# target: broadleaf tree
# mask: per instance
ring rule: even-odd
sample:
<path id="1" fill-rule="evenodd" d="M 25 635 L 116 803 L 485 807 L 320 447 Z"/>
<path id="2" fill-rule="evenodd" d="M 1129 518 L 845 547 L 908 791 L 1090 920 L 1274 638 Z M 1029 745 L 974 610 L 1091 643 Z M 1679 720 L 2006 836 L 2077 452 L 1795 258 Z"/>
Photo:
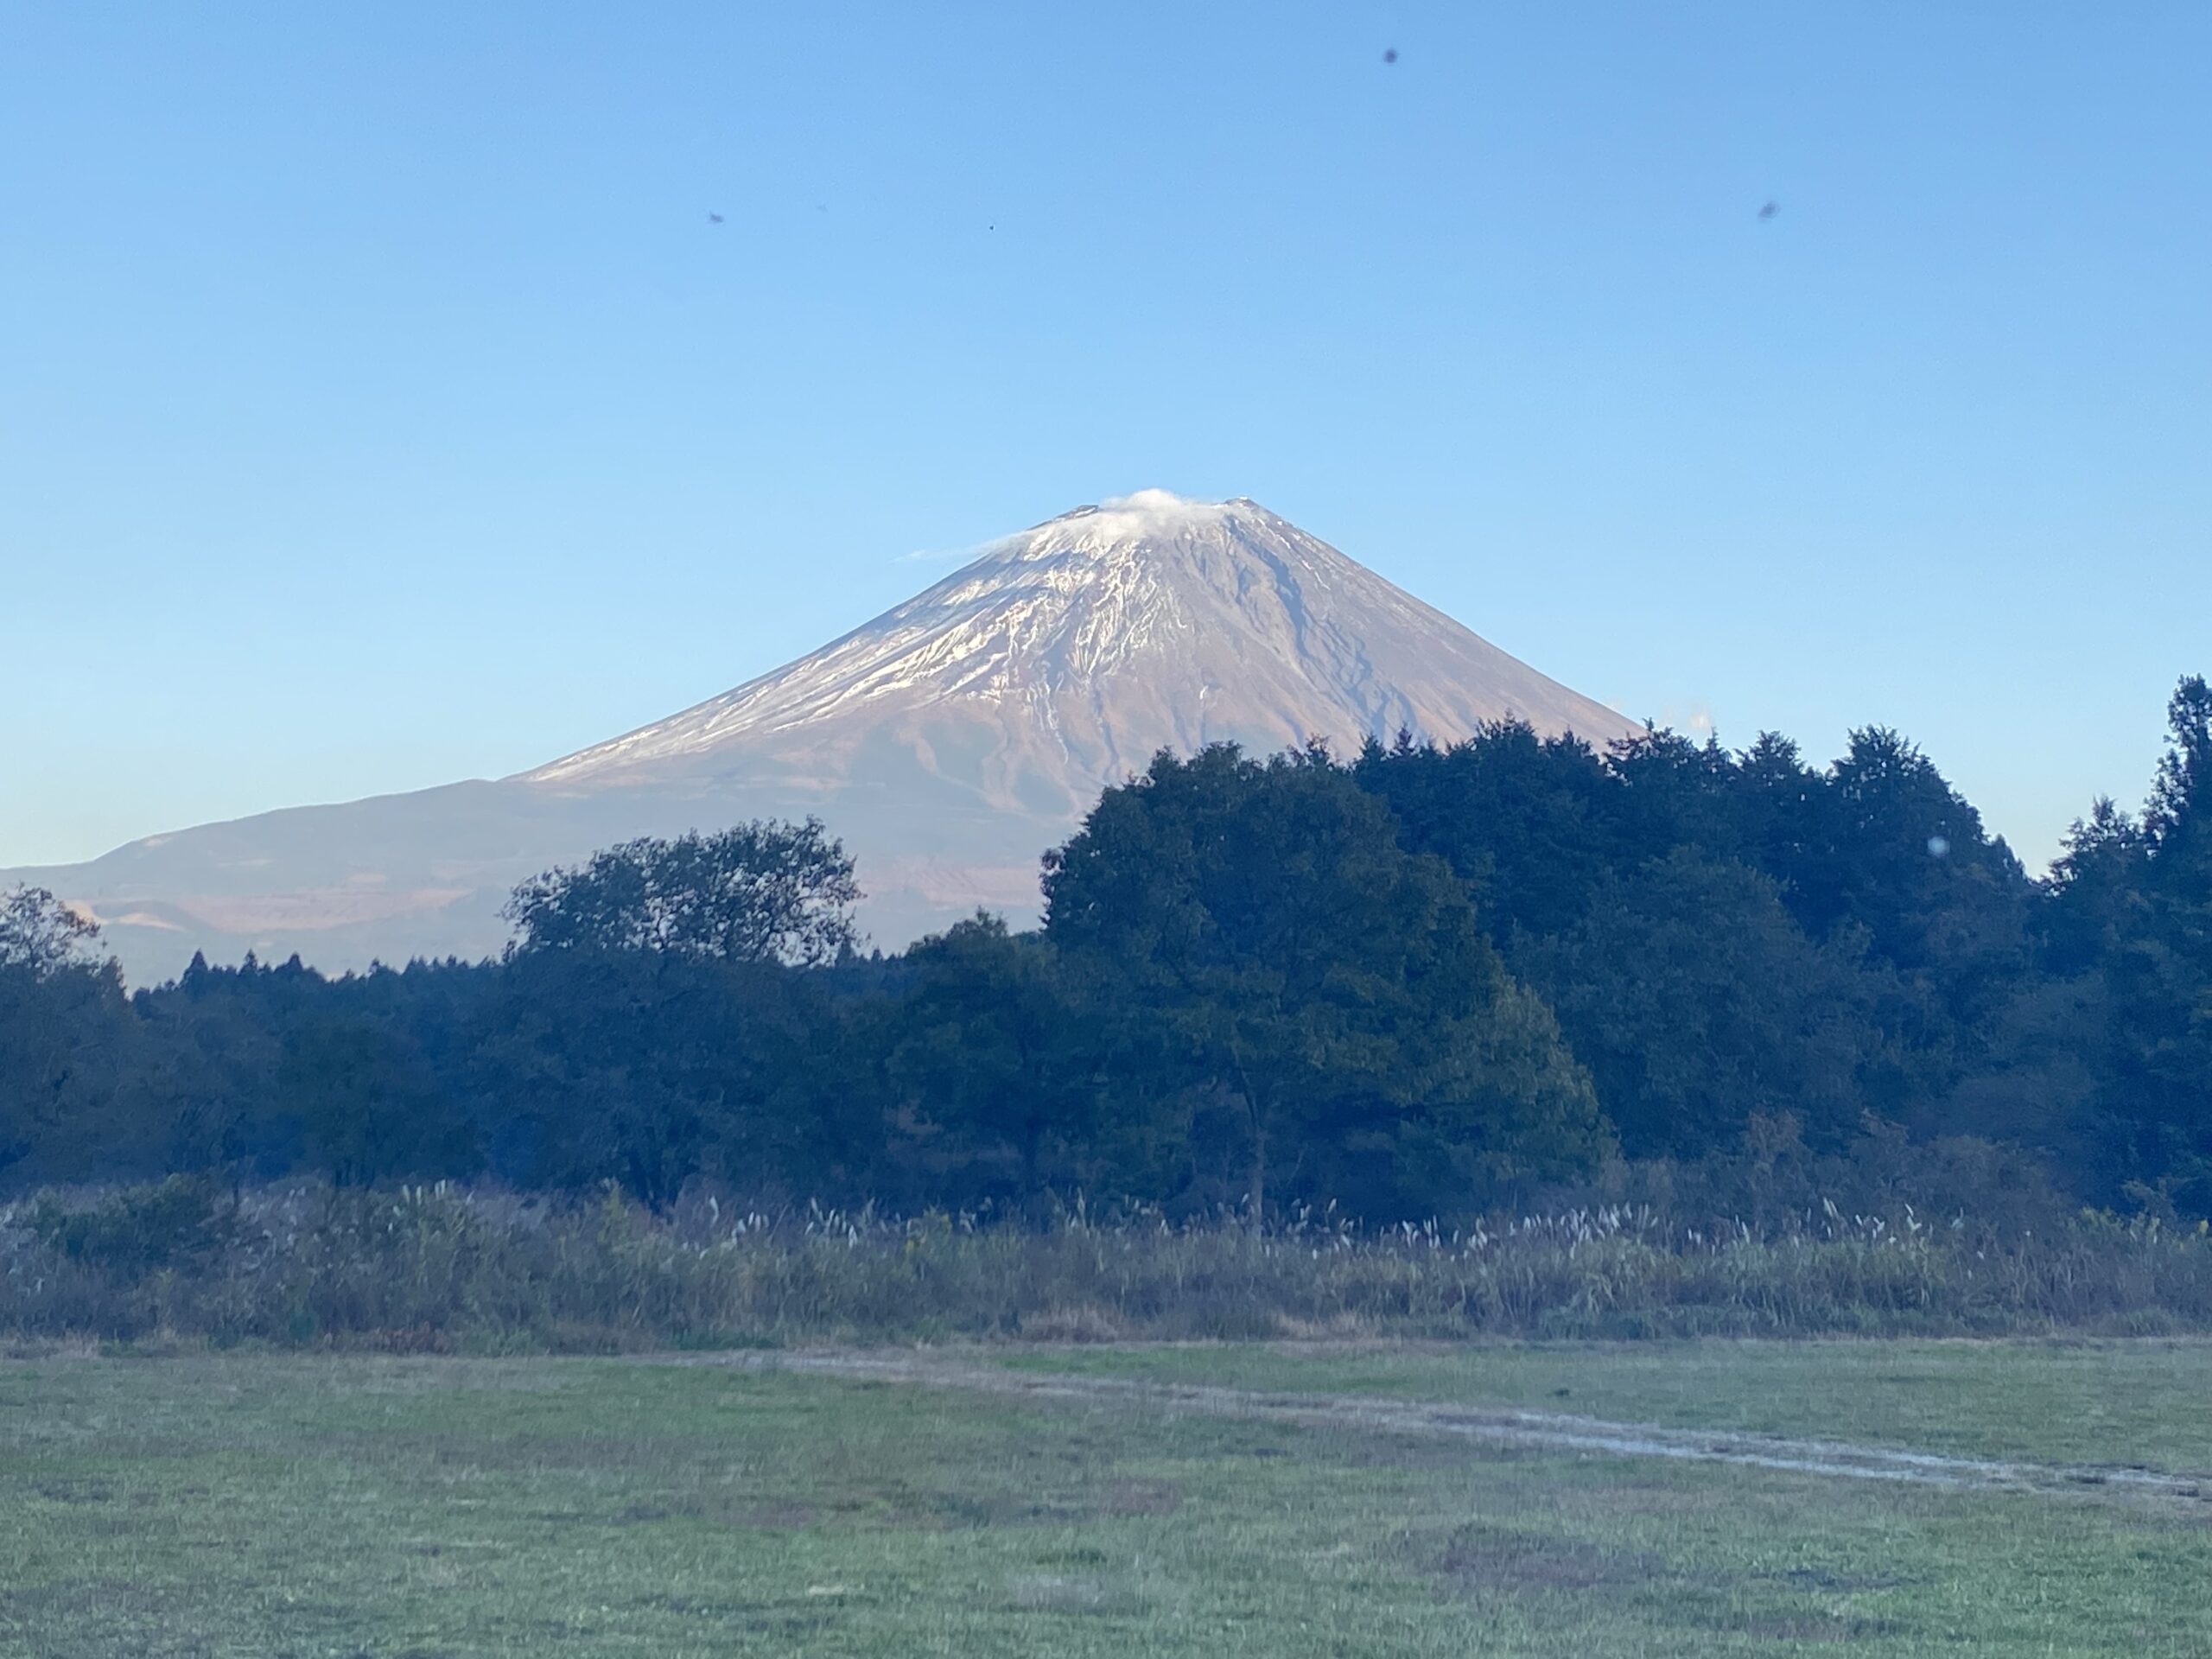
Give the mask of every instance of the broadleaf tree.
<path id="1" fill-rule="evenodd" d="M 515 950 L 655 950 L 702 960 L 817 966 L 835 959 L 857 941 L 851 908 L 861 896 L 853 861 L 816 817 L 798 823 L 760 819 L 710 834 L 694 831 L 671 839 L 641 837 L 596 853 L 581 867 L 553 868 L 518 885 L 502 913 L 519 930 Z"/>

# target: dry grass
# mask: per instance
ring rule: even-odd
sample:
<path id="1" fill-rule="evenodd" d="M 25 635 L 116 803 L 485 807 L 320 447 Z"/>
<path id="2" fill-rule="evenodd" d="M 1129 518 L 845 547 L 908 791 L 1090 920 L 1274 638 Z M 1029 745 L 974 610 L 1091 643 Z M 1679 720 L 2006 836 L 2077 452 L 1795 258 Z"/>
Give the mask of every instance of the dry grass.
<path id="1" fill-rule="evenodd" d="M 656 1216 L 611 1192 L 597 1204 L 564 1205 L 445 1186 L 369 1192 L 297 1186 L 233 1195 L 171 1181 L 157 1188 L 34 1200 L 0 1210 L 0 1341 L 26 1344 L 124 1341 L 150 1348 L 241 1343 L 361 1348 L 401 1355 L 500 1351 L 617 1352 L 658 1347 L 1014 1337 L 1074 1344 L 1149 1338 L 1999 1333 L 2071 1331 L 2139 1335 L 2212 1329 L 2212 1240 L 2196 1231 L 2087 1215 L 2062 1228 L 2008 1236 L 1967 1223 L 1816 1212 L 1770 1225 L 1688 1225 L 1630 1205 L 1519 1217 L 1459 1233 L 1419 1225 L 1370 1232 L 1310 1212 L 1264 1233 L 1227 1221 L 1173 1225 L 1156 1212 L 1070 1213 L 1042 1230 L 996 1226 L 939 1213 L 909 1218 L 816 1209 L 779 1215 L 734 1214 L 711 1198 Z"/>

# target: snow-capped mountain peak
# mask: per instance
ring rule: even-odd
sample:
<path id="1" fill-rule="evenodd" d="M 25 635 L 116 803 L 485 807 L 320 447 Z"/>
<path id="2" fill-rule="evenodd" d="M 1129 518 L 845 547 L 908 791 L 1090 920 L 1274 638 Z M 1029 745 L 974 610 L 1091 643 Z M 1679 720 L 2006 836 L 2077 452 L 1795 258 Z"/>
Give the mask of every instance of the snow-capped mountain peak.
<path id="1" fill-rule="evenodd" d="M 1402 728 L 1445 741 L 1465 736 L 1480 720 L 1516 714 L 1548 730 L 1573 729 L 1599 742 L 1630 729 L 1623 717 L 1551 682 L 1254 501 L 1198 502 L 1156 488 L 1077 509 L 989 545 L 962 569 L 823 649 L 668 719 L 525 774 L 533 782 L 578 787 L 685 770 L 747 770 L 764 747 L 836 751 L 863 731 L 933 749 L 928 728 L 949 721 L 977 728 L 958 750 L 984 749 L 971 782 L 995 799 L 1020 794 L 1021 774 L 1083 799 L 1165 747 L 1232 738 L 1264 749 L 1322 735 L 1344 747 Z"/>
<path id="2" fill-rule="evenodd" d="M 175 974 L 197 948 L 219 961 L 251 949 L 276 961 L 296 950 L 324 969 L 499 950 L 507 936 L 499 906 L 518 880 L 630 837 L 817 813 L 857 860 L 865 925 L 879 944 L 894 947 L 986 906 L 1020 919 L 1036 913 L 1039 854 L 1067 838 L 1103 789 L 1144 766 L 1154 753 L 1230 739 L 1262 753 L 1322 736 L 1342 752 L 1402 728 L 1447 743 L 1502 715 L 1604 741 L 1632 729 L 1625 718 L 1544 677 L 1252 500 L 1200 501 L 1153 489 L 1083 507 L 992 543 L 940 582 L 819 650 L 661 721 L 514 778 L 271 814 L 141 839 L 87 865 L 17 873 L 97 915 L 134 979 Z"/>

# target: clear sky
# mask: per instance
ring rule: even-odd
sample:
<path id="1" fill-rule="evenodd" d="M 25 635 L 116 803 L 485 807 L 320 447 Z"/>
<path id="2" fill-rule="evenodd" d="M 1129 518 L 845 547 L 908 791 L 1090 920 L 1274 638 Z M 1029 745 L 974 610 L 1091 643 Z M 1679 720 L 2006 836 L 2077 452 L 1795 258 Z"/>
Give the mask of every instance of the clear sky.
<path id="1" fill-rule="evenodd" d="M 1905 729 L 2036 864 L 2096 792 L 2140 797 L 2174 679 L 2212 663 L 2212 8 L 2180 3 L 1293 5 L 43 5 L 0 3 L 0 864 L 85 858 L 131 836 L 258 810 L 509 772 L 668 713 L 810 649 L 942 573 L 918 561 L 1136 487 L 1256 498 L 1579 690 L 1738 745 L 1774 727 L 1827 759 L 1856 723 Z"/>

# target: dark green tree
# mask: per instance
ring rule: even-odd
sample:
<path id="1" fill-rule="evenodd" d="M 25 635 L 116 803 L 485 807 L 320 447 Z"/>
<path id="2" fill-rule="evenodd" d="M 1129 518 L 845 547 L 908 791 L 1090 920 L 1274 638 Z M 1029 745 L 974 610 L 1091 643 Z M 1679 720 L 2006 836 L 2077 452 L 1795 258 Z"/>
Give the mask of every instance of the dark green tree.
<path id="1" fill-rule="evenodd" d="M 936 1161 L 949 1175 L 963 1165 L 973 1172 L 1003 1160 L 1013 1166 L 1011 1185 L 1023 1206 L 1033 1209 L 1054 1173 L 1071 1174 L 1091 1134 L 1098 1101 L 1100 1045 L 1096 1041 L 1103 1011 L 1084 1005 L 1052 943 L 1037 935 L 1011 935 L 1001 917 L 982 913 L 913 947 L 906 955 L 912 972 L 889 1067 L 925 1132 L 940 1142 Z"/>
<path id="2" fill-rule="evenodd" d="M 2212 880 L 2212 689 L 2204 677 L 2191 676 L 2182 679 L 2168 705 L 2169 747 L 2159 765 L 2145 814 L 2145 831 L 2162 874 L 2154 885 L 2200 899 Z"/>
<path id="3" fill-rule="evenodd" d="M 159 1086 L 112 963 L 78 963 L 42 971 L 21 964 L 0 969 L 0 1169 L 21 1179 L 79 1180 L 146 1173 L 158 1168 L 164 1148 L 141 1131 L 145 1108 L 159 1098 Z"/>
<path id="4" fill-rule="evenodd" d="M 2033 887 L 2006 844 L 1989 836 L 1979 815 L 1916 747 L 1888 728 L 1867 728 L 1852 733 L 1847 753 L 1829 770 L 1814 818 L 1813 833 L 1790 861 L 1766 871 L 1783 885 L 1784 900 L 1815 939 L 1826 939 L 1847 926 L 1866 929 L 1872 954 L 1929 989 L 1963 1033 L 2004 1005 L 2031 966 L 2030 928 Z"/>
<path id="5" fill-rule="evenodd" d="M 1790 883 L 1807 868 L 1822 830 L 1821 820 L 1826 785 L 1822 775 L 1805 764 L 1797 744 L 1777 733 L 1763 733 L 1738 759 L 1731 791 L 1734 830 L 1734 855 L 1772 878 L 1789 894 Z M 1722 849 L 1703 848 L 1710 855 Z"/>
<path id="6" fill-rule="evenodd" d="M 1647 855 L 1629 844 L 1624 830 L 1621 790 L 1601 757 L 1573 737 L 1541 738 L 1524 721 L 1507 721 L 1488 725 L 1465 742 L 1442 749 L 1406 743 L 1389 749 L 1370 743 L 1351 769 L 1360 785 L 1388 804 L 1407 850 L 1440 857 L 1473 896 L 1480 922 L 1494 942 L 1501 943 L 1519 929 L 1548 934 L 1576 921 L 1599 876 L 1625 859 Z"/>
<path id="7" fill-rule="evenodd" d="M 2152 842 L 2140 825 L 2108 797 L 2099 797 L 2087 819 L 2075 819 L 2065 838 L 2063 851 L 2053 868 L 2048 901 L 2038 920 L 2047 962 L 2053 970 L 2067 976 L 2093 969 L 2133 925 L 2132 912 L 2142 901 Z"/>
<path id="8" fill-rule="evenodd" d="M 1622 849 L 1630 858 L 1656 858 L 1678 847 L 1695 847 L 1712 858 L 1741 857 L 1745 829 L 1738 760 L 1710 733 L 1702 744 L 1668 729 L 1649 728 L 1640 736 L 1612 745 L 1605 765 L 1615 785 L 1612 815 Z"/>
<path id="9" fill-rule="evenodd" d="M 2212 691 L 2202 677 L 2183 679 L 2169 706 L 2169 747 L 2158 767 L 2139 830 L 2110 819 L 2076 842 L 2058 903 L 2088 906 L 2101 918 L 2099 963 L 2107 1023 L 2102 1081 L 2097 1097 L 2098 1128 L 2115 1176 L 2204 1214 L 2212 1213 Z M 2078 889 L 2088 880 L 2101 885 L 2085 894 Z"/>
<path id="10" fill-rule="evenodd" d="M 481 1160 L 469 1123 L 443 1096 L 429 1070 L 404 1034 L 365 1014 L 332 1012 L 315 1015 L 289 1034 L 279 1073 L 280 1084 L 302 1116 L 308 1156 L 339 1185 L 368 1185 L 385 1179 L 471 1175 Z"/>
<path id="11" fill-rule="evenodd" d="M 87 963 L 99 928 L 90 918 L 60 901 L 49 890 L 21 885 L 0 897 L 0 971 L 21 971 L 41 980 Z"/>
<path id="12" fill-rule="evenodd" d="M 148 1114 L 172 1167 L 182 1171 L 226 1171 L 238 1176 L 272 1179 L 288 1173 L 305 1156 L 304 1124 L 297 1101 L 282 1084 L 286 1027 L 296 1022 L 292 1014 L 272 1006 L 258 980 L 246 981 L 235 970 L 213 969 L 197 954 L 175 984 L 138 992 L 132 999 L 149 1047 L 160 1056 L 162 1103 Z"/>
<path id="13" fill-rule="evenodd" d="M 1263 1218 L 1281 1166 L 1307 1192 L 1329 1185 L 1333 1144 L 1355 1132 L 1426 1166 L 1495 1175 L 1573 1168 L 1595 1157 L 1608 1141 L 1586 1077 L 1558 1042 L 1548 1016 L 1521 997 L 1479 928 L 1465 890 L 1440 860 L 1404 851 L 1388 810 L 1316 749 L 1258 762 L 1220 745 L 1186 760 L 1162 753 L 1142 778 L 1106 793 L 1076 837 L 1046 859 L 1047 939 L 1093 968 L 1167 1038 L 1192 1083 L 1233 1101 L 1242 1119 L 1248 1207 Z M 1453 1207 L 1471 1208 L 1478 1194 L 1465 1190 Z"/>
<path id="14" fill-rule="evenodd" d="M 46 1179 L 82 1179 L 115 1166 L 137 1173 L 160 1154 L 130 1133 L 145 1064 L 116 965 L 92 955 L 98 927 L 42 889 L 22 887 L 0 899 L 0 1170 Z"/>
<path id="15" fill-rule="evenodd" d="M 516 950 L 653 950 L 700 959 L 815 966 L 833 960 L 855 943 L 850 909 L 860 896 L 852 861 L 817 818 L 801 824 L 758 820 L 709 836 L 695 832 L 670 840 L 642 838 L 597 853 L 580 868 L 555 868 L 518 886 L 503 913 L 520 931 Z"/>
<path id="16" fill-rule="evenodd" d="M 1789 914 L 1773 882 L 1738 861 L 1712 860 L 1686 848 L 1603 882 L 1586 918 L 1555 938 L 1523 938 L 1510 956 L 1515 969 L 1548 997 L 1574 1052 L 1592 1071 L 1599 1099 L 1630 1155 L 1690 1157 L 1736 1147 L 1753 1117 L 1793 1114 L 1814 1146 L 1832 1150 L 1858 1129 L 1863 1112 L 1878 1105 L 1897 1115 L 1907 1072 L 1891 1033 L 1905 995 L 1893 975 L 1865 963 L 1863 934 L 1847 929 L 1816 945 Z"/>
<path id="17" fill-rule="evenodd" d="M 613 1179 L 650 1204 L 668 1203 L 694 1175 L 712 1176 L 752 1195 L 808 1196 L 865 1191 L 883 1144 L 884 1127 L 869 1100 L 852 1096 L 839 1046 L 840 1023 L 807 978 L 770 965 L 702 962 L 661 952 L 550 950 L 518 955 L 478 1013 L 468 1072 L 471 1095 L 497 1103 L 497 1120 L 484 1126 L 495 1168 L 520 1185 L 581 1187 Z"/>

